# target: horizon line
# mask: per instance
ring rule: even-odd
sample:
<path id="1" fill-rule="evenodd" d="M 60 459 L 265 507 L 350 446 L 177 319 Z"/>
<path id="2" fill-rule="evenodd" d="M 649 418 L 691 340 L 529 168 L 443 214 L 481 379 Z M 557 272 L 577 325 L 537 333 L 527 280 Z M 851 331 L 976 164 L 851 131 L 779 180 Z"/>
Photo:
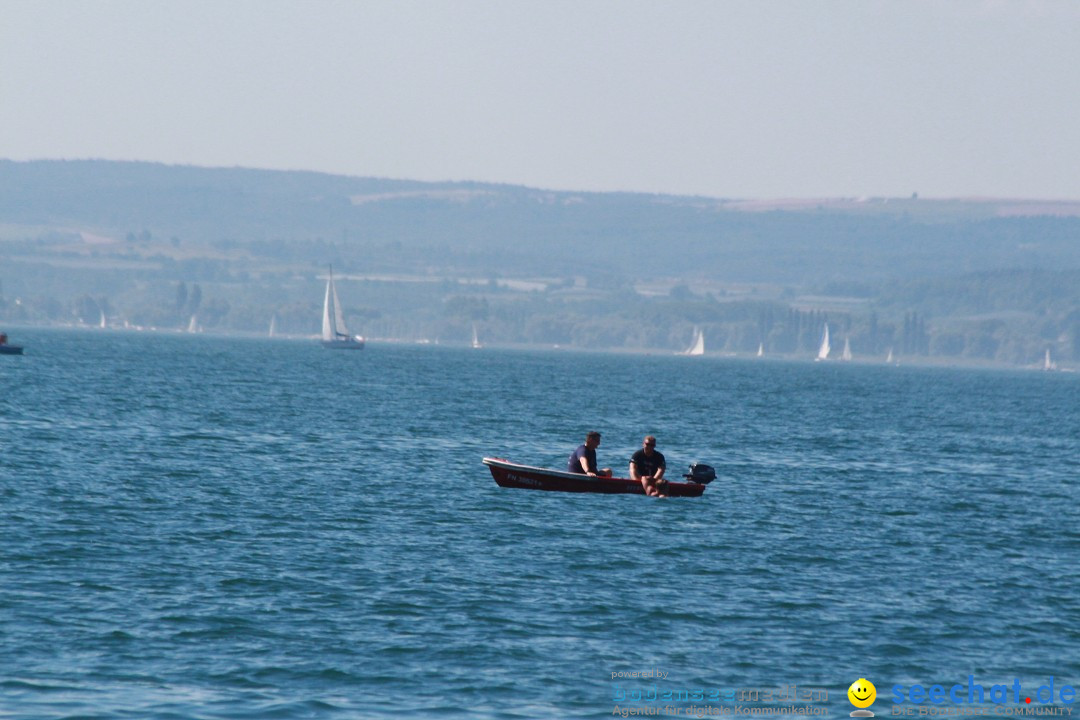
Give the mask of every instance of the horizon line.
<path id="1" fill-rule="evenodd" d="M 1016 203 L 1036 203 L 1058 205 L 1077 205 L 1073 214 L 1080 215 L 1080 198 L 1064 197 L 973 195 L 922 195 L 916 191 L 908 195 L 852 194 L 822 195 L 733 196 L 618 189 L 604 190 L 588 190 L 543 187 L 519 183 L 472 179 L 458 179 L 428 180 L 412 178 L 357 174 L 300 168 L 266 167 L 250 165 L 212 165 L 189 162 L 175 162 L 139 159 L 120 159 L 100 157 L 35 157 L 20 159 L 0 156 L 0 163 L 26 164 L 39 163 L 91 163 L 96 162 L 205 170 L 239 170 L 259 172 L 309 174 L 361 180 L 378 180 L 435 185 L 475 185 L 517 188 L 547 193 L 609 195 L 621 194 L 669 198 L 706 199 L 729 205 L 744 205 L 735 209 L 791 209 L 796 206 L 808 206 L 825 203 L 867 204 L 879 202 L 962 202 L 977 204 Z M 752 207 L 755 205 L 768 205 L 773 207 Z"/>

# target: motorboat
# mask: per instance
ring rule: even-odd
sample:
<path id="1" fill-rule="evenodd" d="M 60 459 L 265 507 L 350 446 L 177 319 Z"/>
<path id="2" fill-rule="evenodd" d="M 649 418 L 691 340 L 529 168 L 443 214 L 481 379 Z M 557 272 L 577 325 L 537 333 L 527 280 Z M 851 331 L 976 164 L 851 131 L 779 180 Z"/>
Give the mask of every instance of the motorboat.
<path id="1" fill-rule="evenodd" d="M 628 478 L 595 476 L 518 464 L 502 458 L 485 457 L 482 462 L 488 466 L 496 483 L 501 487 L 564 492 L 645 495 L 641 482 Z M 666 495 L 673 497 L 698 497 L 702 495 L 706 485 L 715 475 L 711 468 L 699 464 L 695 467 L 708 468 L 708 472 L 701 472 L 696 475 L 699 481 L 689 479 L 695 473 L 692 465 L 687 482 L 668 481 Z"/>

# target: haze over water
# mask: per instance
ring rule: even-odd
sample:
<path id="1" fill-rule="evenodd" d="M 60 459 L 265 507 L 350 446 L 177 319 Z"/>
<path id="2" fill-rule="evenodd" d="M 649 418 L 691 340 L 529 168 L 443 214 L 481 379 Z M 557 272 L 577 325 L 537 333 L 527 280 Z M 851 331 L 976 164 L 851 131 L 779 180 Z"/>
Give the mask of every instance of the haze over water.
<path id="1" fill-rule="evenodd" d="M 828 716 L 847 716 L 846 687 L 861 676 L 876 682 L 881 716 L 892 684 L 1006 683 L 1077 685 L 1080 630 L 1080 511 L 1075 500 L 1080 451 L 1080 375 L 1062 374 L 430 347 L 371 345 L 361 353 L 328 352 L 314 343 L 27 329 L 18 335 L 27 355 L 0 358 L 0 638 L 0 716 L 125 718 L 610 717 L 618 688 L 816 687 L 829 689 Z M 699 500 L 658 500 L 499 489 L 480 460 L 485 454 L 559 468 L 589 428 L 603 432 L 599 462 L 621 470 L 646 433 L 656 434 L 674 475 L 697 459 L 715 465 L 719 476 Z M 668 673 L 665 680 L 614 680 L 612 674 L 653 669 Z"/>

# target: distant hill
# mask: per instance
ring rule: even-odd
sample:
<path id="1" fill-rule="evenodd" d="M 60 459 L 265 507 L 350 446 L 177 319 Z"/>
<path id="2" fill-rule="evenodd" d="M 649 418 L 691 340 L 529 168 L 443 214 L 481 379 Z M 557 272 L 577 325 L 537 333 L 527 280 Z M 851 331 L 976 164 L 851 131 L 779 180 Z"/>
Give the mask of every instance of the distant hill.
<path id="1" fill-rule="evenodd" d="M 874 200 L 744 201 L 618 193 L 571 193 L 483 183 L 436 183 L 336 176 L 309 172 L 194 167 L 90 160 L 76 161 L 0 162 L 0 223 L 17 226 L 66 228 L 121 238 L 129 233 L 178 238 L 195 244 L 258 243 L 263 253 L 295 256 L 282 246 L 319 241 L 333 244 L 355 269 L 411 270 L 434 258 L 446 268 L 507 275 L 595 275 L 626 279 L 654 274 L 721 281 L 815 285 L 833 281 L 858 283 L 1004 269 L 1080 267 L 1080 205 L 1007 201 Z M 1038 214 L 1017 216 L 1025 207 Z"/>
<path id="2" fill-rule="evenodd" d="M 771 338 L 783 352 L 803 352 L 828 317 L 844 318 L 845 329 L 877 352 L 899 340 L 913 353 L 981 353 L 1018 362 L 1046 343 L 1080 356 L 1080 203 L 1031 200 L 880 198 L 797 200 L 724 199 L 624 193 L 582 193 L 473 182 L 443 183 L 338 176 L 311 172 L 196 167 L 96 160 L 15 162 L 0 159 L 0 319 L 53 322 L 107 314 L 157 325 L 186 325 L 192 301 L 179 302 L 175 294 L 197 282 L 205 293 L 203 326 L 256 331 L 274 314 L 297 332 L 313 332 L 322 274 L 333 263 L 357 323 L 393 337 L 458 337 L 475 322 L 486 321 L 489 341 L 542 342 L 587 346 L 674 347 L 684 342 L 694 324 L 712 324 L 712 347 L 740 351 Z"/>

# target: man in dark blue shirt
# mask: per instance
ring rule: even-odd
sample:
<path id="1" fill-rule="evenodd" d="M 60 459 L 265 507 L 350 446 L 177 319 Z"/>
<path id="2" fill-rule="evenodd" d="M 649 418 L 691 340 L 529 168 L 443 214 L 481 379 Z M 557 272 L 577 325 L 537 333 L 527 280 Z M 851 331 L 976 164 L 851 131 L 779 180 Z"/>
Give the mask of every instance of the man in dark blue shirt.
<path id="1" fill-rule="evenodd" d="M 585 443 L 577 448 L 568 459 L 567 472 L 597 476 L 611 476 L 611 468 L 605 468 L 601 470 L 597 470 L 596 449 L 600 445 L 601 438 L 600 433 L 595 431 L 589 431 L 586 436 Z"/>
<path id="2" fill-rule="evenodd" d="M 666 467 L 666 462 L 663 454 L 656 450 L 656 437 L 649 435 L 644 438 L 643 447 L 632 456 L 629 469 L 631 478 L 641 482 L 646 495 L 661 497 L 667 497 L 667 482 L 663 477 Z"/>

